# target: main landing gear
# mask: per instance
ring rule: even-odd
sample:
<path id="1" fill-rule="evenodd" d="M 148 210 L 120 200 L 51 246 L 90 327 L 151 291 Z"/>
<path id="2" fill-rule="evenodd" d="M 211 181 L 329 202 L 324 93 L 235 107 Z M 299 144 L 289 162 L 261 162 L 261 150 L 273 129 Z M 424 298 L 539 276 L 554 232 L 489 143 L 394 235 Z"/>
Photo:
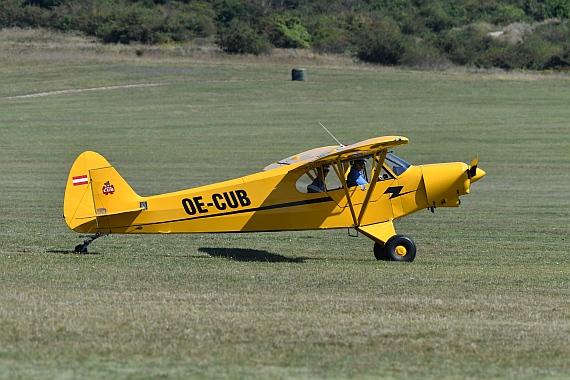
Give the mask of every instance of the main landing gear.
<path id="1" fill-rule="evenodd" d="M 85 254 L 88 253 L 87 248 L 94 240 L 100 237 L 103 237 L 108 235 L 109 234 L 98 233 L 97 234 L 91 235 L 80 235 L 81 238 L 86 238 L 83 243 L 76 246 L 74 250 L 75 253 L 81 253 Z"/>
<path id="2" fill-rule="evenodd" d="M 383 245 L 375 242 L 374 249 L 374 254 L 377 260 L 403 261 L 407 262 L 411 262 L 415 259 L 416 253 L 416 246 L 412 239 L 404 235 L 394 235 Z"/>

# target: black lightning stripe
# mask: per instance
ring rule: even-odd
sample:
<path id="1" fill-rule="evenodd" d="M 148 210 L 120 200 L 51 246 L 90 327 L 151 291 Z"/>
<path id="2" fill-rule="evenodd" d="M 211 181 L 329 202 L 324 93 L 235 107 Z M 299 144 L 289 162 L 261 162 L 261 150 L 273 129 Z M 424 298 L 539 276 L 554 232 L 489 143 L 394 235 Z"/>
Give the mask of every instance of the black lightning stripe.
<path id="1" fill-rule="evenodd" d="M 403 193 L 401 193 L 402 190 L 404 186 L 398 186 L 394 187 L 390 187 L 386 190 L 384 194 L 391 194 L 390 198 L 388 199 L 392 199 L 397 197 L 402 196 L 406 194 L 412 193 L 414 191 L 410 191 Z"/>

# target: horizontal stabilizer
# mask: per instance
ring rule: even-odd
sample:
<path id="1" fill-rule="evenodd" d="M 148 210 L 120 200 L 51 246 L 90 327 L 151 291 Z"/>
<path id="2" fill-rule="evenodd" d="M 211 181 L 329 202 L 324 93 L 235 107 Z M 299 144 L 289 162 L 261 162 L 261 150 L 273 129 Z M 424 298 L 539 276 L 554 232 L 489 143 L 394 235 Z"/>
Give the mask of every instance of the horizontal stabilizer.
<path id="1" fill-rule="evenodd" d="M 145 207 L 141 207 L 136 209 L 131 210 L 127 210 L 111 212 L 107 212 L 106 208 L 98 209 L 96 210 L 97 214 L 94 216 L 109 216 L 121 214 L 134 213 L 139 213 L 147 209 Z"/>

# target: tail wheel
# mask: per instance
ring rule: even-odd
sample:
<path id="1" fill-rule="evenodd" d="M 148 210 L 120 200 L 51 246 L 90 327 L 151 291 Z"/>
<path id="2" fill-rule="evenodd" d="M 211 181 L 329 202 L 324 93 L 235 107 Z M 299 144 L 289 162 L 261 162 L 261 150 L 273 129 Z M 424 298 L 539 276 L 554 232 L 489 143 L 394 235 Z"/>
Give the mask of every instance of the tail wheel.
<path id="1" fill-rule="evenodd" d="M 411 262 L 415 259 L 416 253 L 416 246 L 412 239 L 404 235 L 395 235 L 389 239 L 386 243 L 384 247 L 385 254 L 388 260 L 397 261 L 402 261 Z"/>

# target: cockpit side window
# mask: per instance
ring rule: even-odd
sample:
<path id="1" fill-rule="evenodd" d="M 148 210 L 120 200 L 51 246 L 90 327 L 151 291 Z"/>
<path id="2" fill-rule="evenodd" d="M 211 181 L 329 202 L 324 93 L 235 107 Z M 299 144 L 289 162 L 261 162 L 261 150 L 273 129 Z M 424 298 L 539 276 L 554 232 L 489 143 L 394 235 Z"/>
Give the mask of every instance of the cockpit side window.
<path id="1" fill-rule="evenodd" d="M 329 165 L 324 165 L 309 170 L 306 172 L 297 180 L 296 185 L 297 190 L 302 193 L 321 193 L 326 191 L 328 182 L 327 177 L 330 171 Z"/>
<path id="2" fill-rule="evenodd" d="M 302 193 L 308 193 L 308 189 L 307 188 L 313 181 L 316 177 L 316 171 L 315 169 L 311 169 L 303 174 L 301 176 L 296 182 L 296 190 Z"/>
<path id="3" fill-rule="evenodd" d="M 310 169 L 301 175 L 296 182 L 296 189 L 302 193 L 315 193 L 326 192 L 334 190 L 342 189 L 342 183 L 336 172 L 332 166 L 337 164 L 327 164 Z M 404 173 L 411 165 L 404 160 L 392 153 L 387 153 L 383 166 L 381 167 L 378 179 L 380 181 L 391 179 Z M 342 162 L 342 169 L 341 175 L 345 176 L 345 181 L 355 160 L 361 160 L 365 162 L 362 166 L 361 174 L 369 184 L 372 173 L 378 159 L 372 156 L 354 158 Z"/>
<path id="4" fill-rule="evenodd" d="M 398 176 L 404 173 L 411 165 L 404 160 L 397 156 L 392 153 L 387 153 L 386 158 L 384 165 L 388 167 L 388 169 L 392 171 L 394 175 Z"/>

